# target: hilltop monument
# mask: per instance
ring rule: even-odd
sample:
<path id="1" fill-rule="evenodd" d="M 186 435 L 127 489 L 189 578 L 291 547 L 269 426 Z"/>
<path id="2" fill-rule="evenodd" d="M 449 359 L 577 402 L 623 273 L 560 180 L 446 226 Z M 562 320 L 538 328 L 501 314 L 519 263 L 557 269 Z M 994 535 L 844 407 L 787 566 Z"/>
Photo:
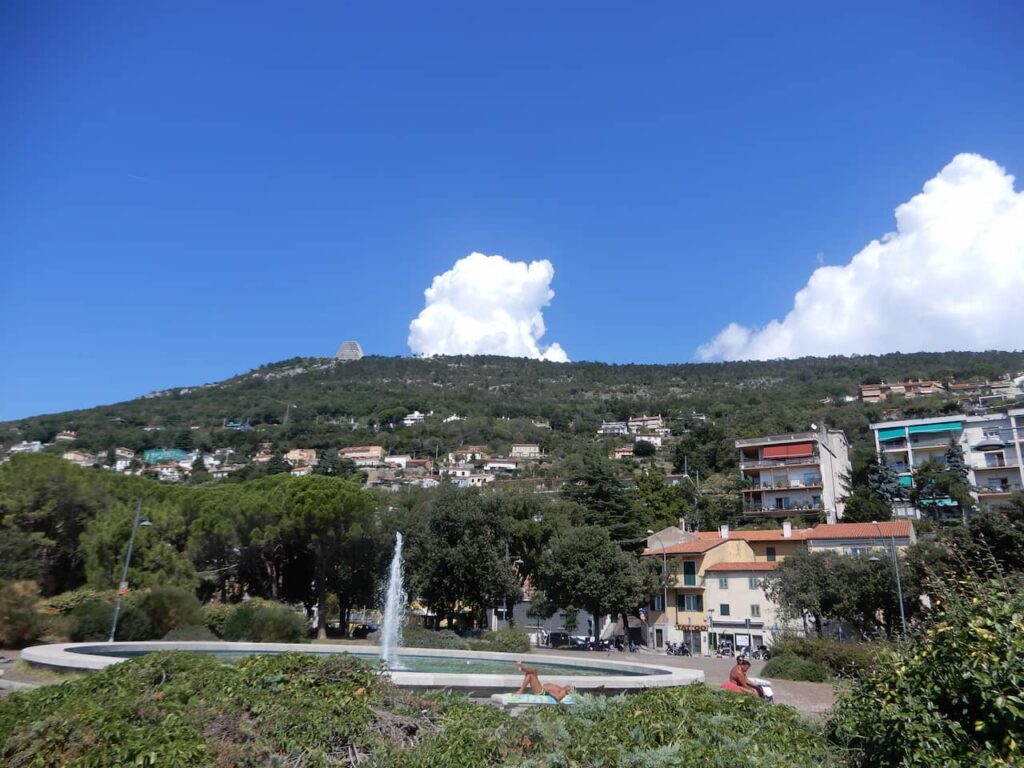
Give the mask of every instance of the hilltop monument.
<path id="1" fill-rule="evenodd" d="M 359 343 L 354 340 L 349 340 L 342 343 L 336 354 L 336 359 L 344 361 L 352 361 L 361 359 L 363 356 L 363 351 Z"/>

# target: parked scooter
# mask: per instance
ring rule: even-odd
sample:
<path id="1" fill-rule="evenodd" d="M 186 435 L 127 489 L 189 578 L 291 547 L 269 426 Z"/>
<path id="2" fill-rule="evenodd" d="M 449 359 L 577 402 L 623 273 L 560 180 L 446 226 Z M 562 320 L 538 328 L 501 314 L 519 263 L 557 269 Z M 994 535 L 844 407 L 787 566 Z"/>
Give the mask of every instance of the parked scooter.
<path id="1" fill-rule="evenodd" d="M 752 651 L 750 655 L 753 659 L 760 660 L 768 660 L 771 655 L 770 649 L 765 645 L 760 645 Z"/>
<path id="2" fill-rule="evenodd" d="M 683 656 L 691 656 L 691 651 L 689 647 L 686 643 L 680 643 L 668 642 L 666 645 L 666 655 Z"/>

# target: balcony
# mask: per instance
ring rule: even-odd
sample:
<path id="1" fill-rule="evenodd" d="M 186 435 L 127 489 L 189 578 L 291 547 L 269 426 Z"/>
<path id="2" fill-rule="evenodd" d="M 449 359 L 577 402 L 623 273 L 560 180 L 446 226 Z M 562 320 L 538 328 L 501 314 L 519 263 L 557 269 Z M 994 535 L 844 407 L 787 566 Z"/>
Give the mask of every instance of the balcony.
<path id="1" fill-rule="evenodd" d="M 804 490 L 813 490 L 822 489 L 823 487 L 820 477 L 816 482 L 806 483 L 799 481 L 777 482 L 764 483 L 748 488 L 741 489 L 741 493 L 757 493 L 765 491 Z"/>
<path id="2" fill-rule="evenodd" d="M 820 459 L 816 456 L 784 459 L 752 460 L 741 460 L 740 465 L 740 469 L 750 469 L 773 468 L 799 466 L 816 466 L 820 465 Z"/>
<path id="3" fill-rule="evenodd" d="M 977 493 L 979 497 L 985 497 L 1003 495 L 1007 495 L 1011 493 L 1017 492 L 1022 490 L 1022 485 L 1018 482 L 1009 482 L 997 485 L 981 486 L 977 487 Z"/>
<path id="4" fill-rule="evenodd" d="M 772 516 L 785 517 L 793 515 L 816 515 L 821 513 L 824 508 L 821 504 L 802 503 L 796 503 L 781 507 L 777 507 L 772 505 L 755 504 L 744 505 L 743 512 L 744 516 Z"/>

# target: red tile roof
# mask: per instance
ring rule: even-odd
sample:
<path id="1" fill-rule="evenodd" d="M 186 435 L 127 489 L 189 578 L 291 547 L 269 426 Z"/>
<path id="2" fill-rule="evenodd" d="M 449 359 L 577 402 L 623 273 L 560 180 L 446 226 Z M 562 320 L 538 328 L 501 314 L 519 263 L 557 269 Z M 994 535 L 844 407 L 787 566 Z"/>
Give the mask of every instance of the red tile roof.
<path id="1" fill-rule="evenodd" d="M 785 537 L 782 529 L 774 529 L 762 530 L 730 530 L 728 538 L 749 541 L 774 541 L 803 540 L 809 531 L 805 529 L 793 529 L 791 537 Z M 702 539 L 711 540 L 722 540 L 718 531 L 707 531 L 696 534 Z"/>
<path id="2" fill-rule="evenodd" d="M 726 542 L 721 539 L 712 541 L 697 539 L 669 545 L 663 549 L 659 548 L 649 548 L 644 550 L 643 555 L 648 556 L 660 556 L 663 554 L 701 554 L 710 550 Z"/>
<path id="3" fill-rule="evenodd" d="M 831 539 L 897 537 L 906 538 L 911 535 L 912 524 L 908 521 L 890 521 L 875 523 L 871 522 L 863 523 L 843 523 L 827 525 L 819 525 L 805 533 L 804 538 L 809 540 L 824 539 Z"/>
<path id="4" fill-rule="evenodd" d="M 721 572 L 725 571 L 734 572 L 755 572 L 774 571 L 778 566 L 778 561 L 773 562 L 723 562 L 707 566 L 705 570 L 708 572 Z"/>

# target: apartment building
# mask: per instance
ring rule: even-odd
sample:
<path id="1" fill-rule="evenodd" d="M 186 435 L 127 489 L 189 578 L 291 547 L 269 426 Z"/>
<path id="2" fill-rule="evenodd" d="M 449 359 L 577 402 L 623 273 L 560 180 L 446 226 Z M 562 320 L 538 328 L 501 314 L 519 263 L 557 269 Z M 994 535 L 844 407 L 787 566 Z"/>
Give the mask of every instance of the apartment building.
<path id="1" fill-rule="evenodd" d="M 664 418 L 660 414 L 652 416 L 644 415 L 636 417 L 630 417 L 628 421 L 628 429 L 630 433 L 647 432 L 659 432 L 665 429 Z"/>
<path id="2" fill-rule="evenodd" d="M 509 454 L 510 458 L 535 459 L 541 458 L 542 454 L 539 444 L 513 444 Z"/>
<path id="3" fill-rule="evenodd" d="M 961 448 L 969 471 L 968 480 L 979 505 L 996 509 L 1014 492 L 1024 488 L 1024 408 L 1015 408 L 1004 413 L 972 416 L 954 415 L 944 417 L 886 422 L 871 424 L 876 450 L 899 475 L 901 484 L 908 488 L 913 487 L 913 471 L 931 460 L 945 465 L 947 450 L 952 442 Z"/>
<path id="4" fill-rule="evenodd" d="M 338 452 L 341 458 L 350 460 L 358 467 L 367 467 L 380 466 L 384 464 L 386 450 L 381 446 L 352 446 L 354 447 L 343 448 Z"/>
<path id="5" fill-rule="evenodd" d="M 816 431 L 738 440 L 740 474 L 744 484 L 741 490 L 744 514 L 749 517 L 816 517 L 824 514 L 828 523 L 836 523 L 843 515 L 841 476 L 850 471 L 849 444 L 843 431 L 822 428 Z"/>
<path id="6" fill-rule="evenodd" d="M 866 403 L 876 403 L 884 401 L 893 396 L 899 396 L 909 399 L 946 393 L 942 383 L 936 381 L 918 380 L 911 380 L 902 382 L 871 384 L 860 384 L 860 396 L 862 401 Z"/>
<path id="7" fill-rule="evenodd" d="M 763 580 L 773 572 L 783 560 L 799 551 L 830 551 L 842 555 L 852 555 L 875 551 L 902 550 L 917 540 L 909 520 L 878 523 L 823 524 L 808 528 L 795 528 L 787 522 L 778 530 L 732 530 L 726 525 L 716 531 L 689 533 L 677 527 L 669 527 L 649 536 L 643 556 L 659 559 L 668 576 L 668 587 L 653 597 L 648 610 L 652 646 L 658 648 L 669 642 L 685 642 L 697 654 L 716 648 L 720 642 L 729 642 L 734 648 L 771 644 L 779 630 L 803 630 L 802 622 L 782 620 L 777 607 L 764 593 Z"/>

